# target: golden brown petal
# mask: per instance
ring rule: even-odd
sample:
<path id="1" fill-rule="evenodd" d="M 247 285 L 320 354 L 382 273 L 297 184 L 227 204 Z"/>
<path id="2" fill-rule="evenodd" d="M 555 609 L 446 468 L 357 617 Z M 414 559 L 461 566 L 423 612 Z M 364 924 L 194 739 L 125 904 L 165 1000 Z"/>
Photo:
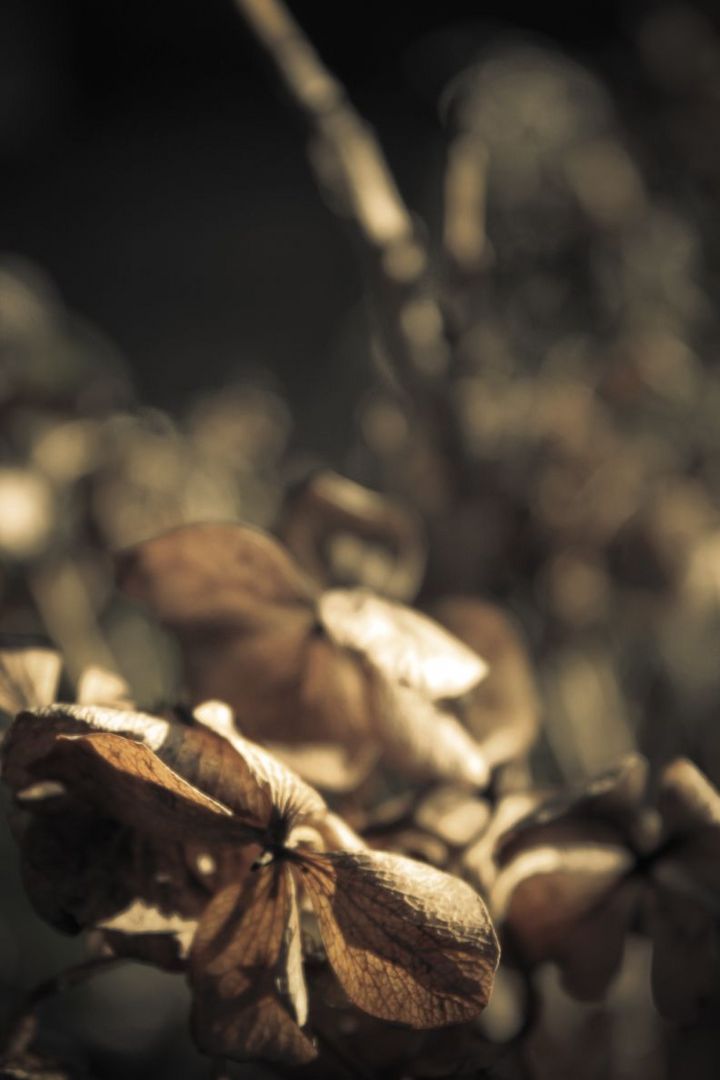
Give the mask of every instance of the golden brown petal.
<path id="1" fill-rule="evenodd" d="M 359 1007 L 374 1016 L 420 1028 L 433 1028 L 477 1017 L 488 1001 L 500 950 L 487 910 L 480 897 L 465 883 L 431 867 L 393 854 L 368 851 L 317 856 L 306 864 L 302 877 L 317 915 L 328 958 L 349 998 Z"/>
<path id="2" fill-rule="evenodd" d="M 302 1064 L 316 1057 L 315 1047 L 300 1028 L 307 1018 L 307 998 L 301 968 L 299 921 L 293 879 L 285 863 L 274 863 L 248 875 L 244 882 L 230 885 L 216 895 L 206 909 L 200 921 L 190 955 L 190 979 L 193 992 L 193 1028 L 199 1045 L 206 1053 L 237 1059 L 259 1058 L 285 1064 Z"/>
<path id="3" fill-rule="evenodd" d="M 324 593 L 318 604 L 319 617 L 331 638 L 339 644 L 360 653 L 389 680 L 411 688 L 432 700 L 457 697 L 474 688 L 487 673 L 487 664 L 475 653 L 432 620 L 404 606 L 381 598 L 361 589 L 348 590 L 336 589 Z"/>
<path id="4" fill-rule="evenodd" d="M 74 793 L 80 794 L 113 818 L 137 828 L 142 832 L 162 834 L 175 839 L 181 838 L 186 830 L 217 842 L 227 842 L 234 837 L 248 841 L 256 835 L 246 830 L 236 821 L 228 808 L 193 786 L 163 763 L 149 748 L 124 736 L 107 733 L 88 735 L 58 735 L 54 749 L 36 766 L 42 777 L 61 780 Z"/>
<path id="5" fill-rule="evenodd" d="M 81 735 L 112 734 L 128 743 L 127 755 L 135 753 L 139 769 L 161 772 L 170 789 L 184 783 L 199 797 L 227 815 L 232 810 L 238 817 L 259 828 L 269 824 L 271 817 L 312 818 L 325 812 L 325 802 L 295 774 L 265 751 L 232 730 L 221 708 L 208 706 L 198 714 L 205 721 L 192 724 L 128 711 L 88 706 L 58 705 L 20 715 L 8 734 L 4 750 L 4 778 L 17 791 L 38 778 L 38 762 L 57 749 L 58 738 L 63 735 Z"/>
<path id="6" fill-rule="evenodd" d="M 257 801 L 255 790 L 265 795 L 269 806 L 283 817 L 295 822 L 315 819 L 323 816 L 327 809 L 323 798 L 289 767 L 271 753 L 240 735 L 234 724 L 231 711 L 220 702 L 208 702 L 195 709 L 194 714 L 197 720 L 227 743 L 235 753 L 234 769 L 238 786 L 242 786 L 242 794 L 237 803 L 246 806 Z"/>
<path id="7" fill-rule="evenodd" d="M 311 602 L 314 589 L 279 543 L 261 531 L 237 524 L 200 524 L 179 527 L 125 551 L 118 556 L 118 582 L 124 591 L 150 608 L 163 623 L 176 628 L 207 625 L 240 627 L 261 618 L 267 605 L 300 605 Z"/>

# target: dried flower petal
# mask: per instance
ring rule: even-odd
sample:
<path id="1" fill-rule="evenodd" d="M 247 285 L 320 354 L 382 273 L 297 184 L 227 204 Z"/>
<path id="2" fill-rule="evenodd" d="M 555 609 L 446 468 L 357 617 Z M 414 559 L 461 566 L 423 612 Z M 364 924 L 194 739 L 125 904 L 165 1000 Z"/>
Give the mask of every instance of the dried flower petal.
<path id="1" fill-rule="evenodd" d="M 262 617 L 268 604 L 279 605 L 304 603 L 312 600 L 315 591 L 281 546 L 266 534 L 248 527 L 230 524 L 203 524 L 179 527 L 122 552 L 118 558 L 118 581 L 124 591 L 150 607 L 166 625 L 200 628 L 209 624 L 221 628 L 245 626 Z"/>
<path id="2" fill-rule="evenodd" d="M 561 965 L 565 986 L 578 997 L 591 1000 L 602 995 L 620 965 L 624 940 L 638 900 L 639 883 L 624 880 L 634 864 L 631 854 L 617 846 L 579 841 L 535 847 L 517 856 L 498 875 L 491 894 L 491 908 L 510 933 L 523 958 L 533 964 L 551 959 Z"/>
<path id="3" fill-rule="evenodd" d="M 477 685 L 487 674 L 487 665 L 479 656 L 428 618 L 408 608 L 380 598 L 360 589 L 348 590 L 334 589 L 323 594 L 318 605 L 319 617 L 333 640 L 366 656 L 377 669 L 390 680 L 413 689 L 433 700 L 456 697 L 467 692 Z"/>
<path id="4" fill-rule="evenodd" d="M 217 894 L 201 918 L 190 956 L 190 977 L 194 992 L 193 1026 L 198 1043 L 208 1053 L 238 1059 L 257 1058 L 282 1063 L 299 1064 L 310 1061 L 317 1055 L 313 1045 L 300 1029 L 307 1019 L 307 998 L 301 968 L 299 921 L 293 881 L 288 866 L 275 863 L 248 877 L 244 884 L 231 885 Z"/>
<path id="5" fill-rule="evenodd" d="M 482 899 L 466 884 L 433 868 L 396 855 L 369 851 L 325 854 L 306 867 L 304 881 L 317 915 L 328 958 L 349 998 L 370 1015 L 420 1028 L 438 1027 L 476 1017 L 488 1002 L 500 950 Z"/>

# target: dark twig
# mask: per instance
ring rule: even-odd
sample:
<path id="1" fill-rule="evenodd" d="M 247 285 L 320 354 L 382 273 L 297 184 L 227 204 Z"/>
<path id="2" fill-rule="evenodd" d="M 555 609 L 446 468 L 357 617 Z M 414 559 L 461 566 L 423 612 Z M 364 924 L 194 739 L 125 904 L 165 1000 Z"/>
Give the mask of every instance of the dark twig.
<path id="1" fill-rule="evenodd" d="M 313 137 L 311 160 L 322 184 L 330 193 L 335 204 L 352 220 L 371 261 L 382 334 L 394 377 L 409 399 L 424 428 L 426 436 L 453 473 L 462 472 L 463 454 L 447 392 L 447 378 L 451 354 L 443 311 L 429 288 L 429 254 L 400 193 L 375 135 L 350 102 L 342 85 L 327 69 L 306 36 L 280 0 L 234 0 L 238 9 L 269 55 L 288 92 L 308 123 Z"/>

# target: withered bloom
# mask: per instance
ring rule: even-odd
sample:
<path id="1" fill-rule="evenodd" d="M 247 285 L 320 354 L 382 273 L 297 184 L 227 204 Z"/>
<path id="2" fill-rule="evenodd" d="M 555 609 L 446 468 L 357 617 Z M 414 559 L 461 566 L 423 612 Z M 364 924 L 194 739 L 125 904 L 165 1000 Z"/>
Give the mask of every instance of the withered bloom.
<path id="1" fill-rule="evenodd" d="M 562 796 L 539 807 L 498 840 L 494 856 L 496 875 L 490 891 L 491 907 L 522 959 L 534 964 L 550 959 L 560 966 L 566 988 L 578 998 L 593 1000 L 604 993 L 621 964 L 625 935 L 633 928 L 653 938 L 653 991 L 658 1008 L 666 1017 L 685 1022 L 699 1016 L 717 996 L 720 917 L 720 795 L 690 761 L 677 759 L 662 770 L 656 808 L 647 800 L 647 762 L 639 755 L 630 755 L 617 768 L 573 795 Z"/>
<path id="2" fill-rule="evenodd" d="M 192 724 L 109 708 L 59 705 L 22 712 L 9 731 L 3 750 L 4 780 L 18 796 L 39 783 L 57 782 L 75 800 L 144 839 L 152 851 L 196 851 L 198 865 L 221 868 L 209 900 L 195 916 L 187 967 L 193 993 L 193 1025 L 200 1047 L 214 1055 L 298 1063 L 311 1060 L 316 1050 L 302 1028 L 307 1019 L 307 993 L 303 974 L 298 902 L 301 895 L 312 905 L 330 964 L 351 1001 L 373 1016 L 419 1028 L 437 1027 L 475 1017 L 488 1001 L 500 950 L 483 901 L 469 886 L 455 878 L 402 857 L 370 850 L 329 812 L 321 796 L 270 754 L 237 734 L 230 710 L 216 703 L 200 708 Z M 247 856 L 234 862 L 230 856 L 240 849 Z M 139 931 L 153 932 L 141 917 Z"/>
<path id="3" fill-rule="evenodd" d="M 280 544 L 264 533 L 239 525 L 210 524 L 181 527 L 124 552 L 119 559 L 120 587 L 142 603 L 178 636 L 182 649 L 187 683 L 193 702 L 219 697 L 234 708 L 240 729 L 260 740 L 312 782 L 329 790 L 350 790 L 367 774 L 378 759 L 411 776 L 481 787 L 488 781 L 490 765 L 482 746 L 459 720 L 458 703 L 476 690 L 488 668 L 477 654 L 429 618 L 361 589 L 333 589 L 323 593 L 299 568 Z"/>

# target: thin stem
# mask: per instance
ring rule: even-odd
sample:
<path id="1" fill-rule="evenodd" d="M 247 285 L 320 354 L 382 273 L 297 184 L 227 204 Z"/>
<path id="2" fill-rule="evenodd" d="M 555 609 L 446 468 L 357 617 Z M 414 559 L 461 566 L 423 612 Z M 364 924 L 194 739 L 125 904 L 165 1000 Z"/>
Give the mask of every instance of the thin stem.
<path id="1" fill-rule="evenodd" d="M 37 1011 L 42 1004 L 50 998 L 64 992 L 120 963 L 126 962 L 126 958 L 113 956 L 104 956 L 91 959 L 69 968 L 41 982 L 31 989 L 11 1016 L 6 1036 L 3 1041 L 6 1057 L 19 1057 L 27 1053 L 36 1035 L 38 1023 Z"/>

